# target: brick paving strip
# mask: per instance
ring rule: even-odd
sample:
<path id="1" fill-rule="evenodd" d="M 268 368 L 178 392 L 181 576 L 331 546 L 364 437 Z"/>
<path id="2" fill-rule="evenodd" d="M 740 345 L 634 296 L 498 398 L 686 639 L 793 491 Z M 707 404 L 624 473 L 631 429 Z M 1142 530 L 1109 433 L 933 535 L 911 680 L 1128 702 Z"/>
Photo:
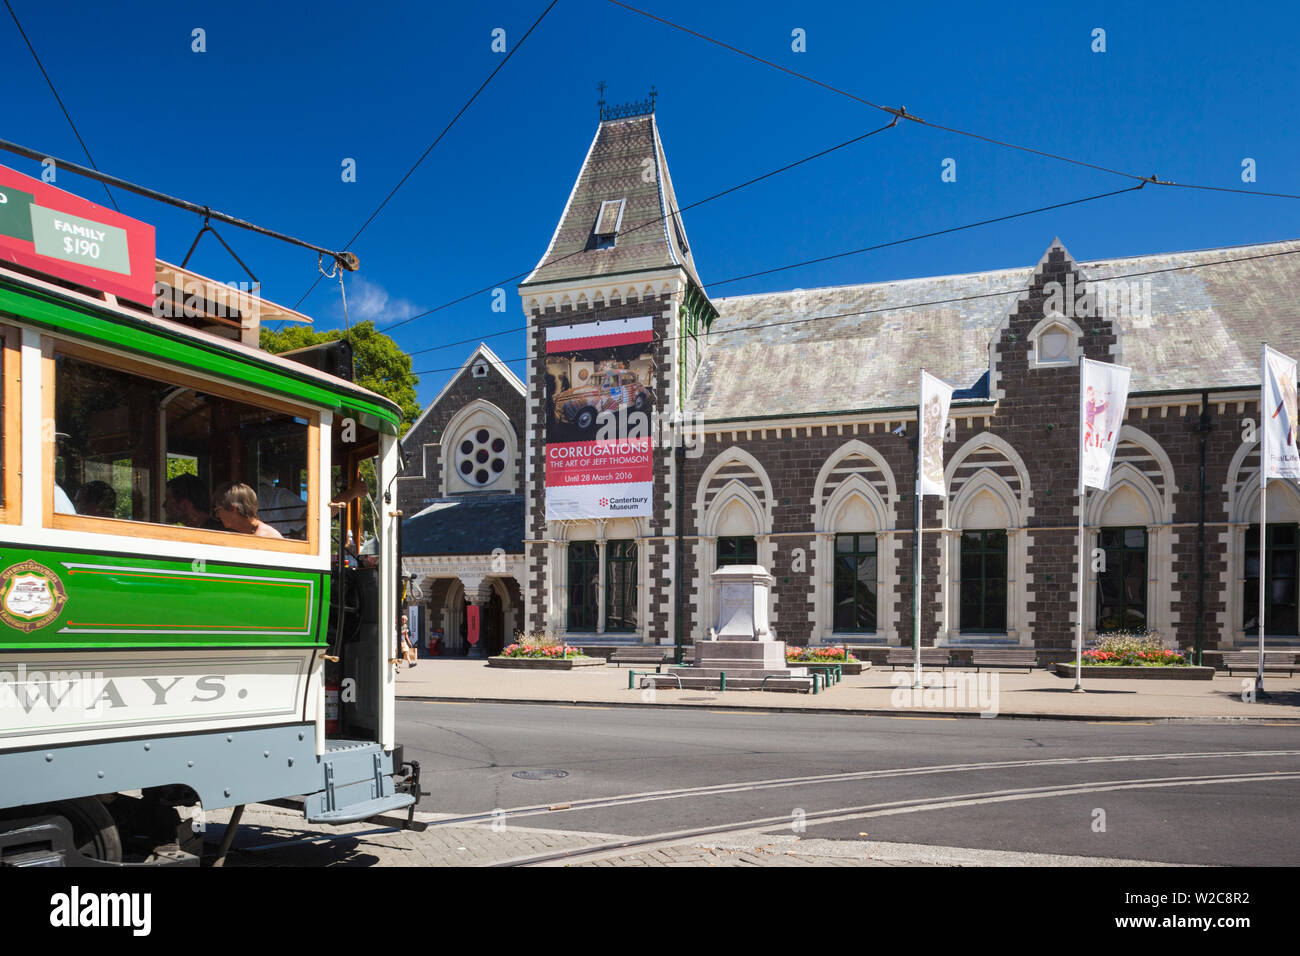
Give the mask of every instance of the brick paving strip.
<path id="1" fill-rule="evenodd" d="M 425 658 L 412 668 L 402 668 L 397 675 L 398 698 L 462 702 L 566 703 L 611 706 L 665 706 L 770 711 L 837 712 L 904 717 L 951 715 L 970 717 L 978 713 L 976 707 L 895 707 L 894 673 L 882 668 L 867 669 L 816 695 L 757 691 L 713 692 L 669 689 L 662 685 L 652 692 L 628 688 L 628 669 L 607 665 L 572 671 L 529 671 L 488 668 L 482 660 Z M 1040 670 L 1032 673 L 998 673 L 998 712 L 1004 717 L 1139 721 L 1188 719 L 1281 721 L 1300 723 L 1300 678 L 1266 678 L 1268 697 L 1254 703 L 1241 700 L 1242 687 L 1254 684 L 1250 677 L 1220 675 L 1204 681 L 1085 679 L 1086 694 L 1072 694 L 1072 681 Z"/>
<path id="2" fill-rule="evenodd" d="M 487 866 L 611 844 L 635 838 L 612 834 L 527 828 L 510 825 L 494 830 L 490 824 L 458 824 L 408 831 L 394 828 L 386 819 L 334 827 L 308 824 L 298 812 L 278 807 L 251 804 L 245 811 L 227 867 Z M 672 866 L 1157 866 L 1166 865 L 1140 861 L 861 841 L 806 839 L 794 834 L 774 834 L 751 831 L 714 837 L 683 840 L 634 848 L 617 848 L 568 861 L 559 859 L 544 865 L 663 867 Z M 220 810 L 207 815 L 206 843 L 215 844 L 221 839 L 230 810 Z M 428 823 L 451 815 L 420 812 L 416 819 Z"/>
<path id="3" fill-rule="evenodd" d="M 397 829 L 388 818 L 338 826 L 308 824 L 300 812 L 268 805 L 249 805 L 245 811 L 226 866 L 480 866 L 559 851 L 606 844 L 626 838 L 609 834 L 524 828 L 510 825 L 494 830 L 491 824 L 464 824 L 430 827 L 422 831 Z M 231 810 L 224 809 L 207 814 L 205 842 L 213 846 L 221 841 Z M 417 820 L 425 822 L 446 818 L 451 814 L 416 813 Z"/>

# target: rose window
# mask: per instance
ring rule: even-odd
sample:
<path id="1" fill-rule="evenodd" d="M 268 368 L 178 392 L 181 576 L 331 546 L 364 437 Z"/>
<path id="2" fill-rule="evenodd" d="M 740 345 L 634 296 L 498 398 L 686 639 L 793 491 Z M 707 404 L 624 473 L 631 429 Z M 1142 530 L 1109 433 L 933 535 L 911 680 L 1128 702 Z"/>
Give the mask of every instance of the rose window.
<path id="1" fill-rule="evenodd" d="M 467 483 L 478 486 L 486 486 L 492 483 L 505 471 L 507 450 L 506 440 L 493 430 L 484 426 L 462 434 L 456 449 L 456 468 L 461 478 Z"/>

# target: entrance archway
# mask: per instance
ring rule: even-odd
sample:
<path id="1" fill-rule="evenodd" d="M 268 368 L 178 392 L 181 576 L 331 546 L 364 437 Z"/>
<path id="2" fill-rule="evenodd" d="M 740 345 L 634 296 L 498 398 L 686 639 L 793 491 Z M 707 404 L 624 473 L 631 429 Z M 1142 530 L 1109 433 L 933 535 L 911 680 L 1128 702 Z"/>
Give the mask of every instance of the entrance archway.
<path id="1" fill-rule="evenodd" d="M 480 619 L 480 645 L 487 657 L 499 655 L 504 648 L 505 629 L 503 604 L 497 590 L 493 588 L 488 602 L 482 609 Z M 469 605 L 462 599 L 461 627 L 463 633 L 468 617 L 467 609 Z"/>

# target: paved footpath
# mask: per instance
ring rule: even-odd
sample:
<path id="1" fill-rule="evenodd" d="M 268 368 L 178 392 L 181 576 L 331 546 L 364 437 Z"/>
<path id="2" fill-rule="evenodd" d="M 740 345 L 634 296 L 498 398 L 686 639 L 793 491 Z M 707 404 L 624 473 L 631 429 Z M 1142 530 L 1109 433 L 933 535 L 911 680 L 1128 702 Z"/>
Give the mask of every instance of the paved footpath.
<path id="1" fill-rule="evenodd" d="M 487 866 L 624 841 L 630 838 L 611 834 L 526 828 L 511 825 L 495 828 L 489 824 L 430 826 L 423 831 L 401 830 L 385 819 L 334 827 L 306 824 L 300 812 L 264 805 L 251 805 L 246 810 L 226 865 L 232 867 Z M 631 849 L 614 849 L 573 861 L 555 860 L 547 866 L 845 866 L 1163 866 L 1139 861 L 863 841 L 804 839 L 797 834 L 748 832 L 709 838 L 698 838 Z M 230 810 L 209 813 L 205 838 L 211 851 L 222 837 Z M 440 814 L 416 813 L 417 821 L 438 821 Z"/>
<path id="2" fill-rule="evenodd" d="M 644 706 L 649 705 L 696 706 L 710 708 L 754 708 L 765 711 L 796 710 L 904 715 L 967 714 L 995 711 L 997 716 L 1074 719 L 1155 720 L 1178 719 L 1241 719 L 1300 723 L 1300 678 L 1265 678 L 1269 697 L 1251 702 L 1243 699 L 1243 692 L 1254 686 L 1251 676 L 1218 674 L 1211 680 L 1084 679 L 1085 694 L 1072 693 L 1073 681 L 1038 669 L 1030 674 L 947 670 L 945 677 L 969 681 L 963 701 L 955 687 L 950 692 L 938 687 L 913 695 L 910 672 L 873 668 L 846 678 L 817 695 L 790 692 L 677 690 L 666 687 L 628 689 L 629 669 L 642 673 L 645 668 L 604 665 L 565 671 L 522 670 L 490 667 L 482 660 L 426 657 L 413 667 L 401 666 L 396 678 L 399 698 Z"/>

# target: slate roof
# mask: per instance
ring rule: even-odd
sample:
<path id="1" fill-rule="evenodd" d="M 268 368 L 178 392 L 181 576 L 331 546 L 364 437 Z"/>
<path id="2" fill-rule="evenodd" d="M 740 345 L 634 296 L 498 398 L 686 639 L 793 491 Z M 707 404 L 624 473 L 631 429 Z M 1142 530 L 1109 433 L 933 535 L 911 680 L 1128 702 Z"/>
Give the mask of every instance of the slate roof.
<path id="1" fill-rule="evenodd" d="M 404 556 L 423 555 L 487 555 L 499 547 L 507 553 L 523 553 L 523 531 L 525 524 L 525 497 L 520 495 L 478 494 L 437 500 L 412 517 L 403 520 L 401 545 Z"/>
<path id="2" fill-rule="evenodd" d="M 545 256 L 520 286 L 555 281 L 587 278 L 682 265 L 698 286 L 699 281 L 677 203 L 653 113 L 632 118 L 601 121 Z M 620 232 L 612 249 L 594 249 L 594 228 L 603 201 L 626 199 Z M 648 179 L 642 174 L 652 167 L 656 174 Z"/>
<path id="3" fill-rule="evenodd" d="M 1002 319 L 1015 308 L 1017 292 L 1029 286 L 1034 266 L 997 271 L 714 299 L 719 315 L 711 327 L 702 361 L 691 383 L 687 409 L 709 420 L 915 406 L 920 365 L 962 390 L 954 398 L 987 396 L 990 340 Z M 1131 392 L 1259 385 L 1260 344 L 1264 341 L 1287 354 L 1300 357 L 1300 253 L 1300 239 L 1283 242 L 1078 263 L 1080 273 L 1102 292 L 1117 283 L 1104 280 L 1141 273 L 1123 282 L 1150 282 L 1150 317 L 1113 316 L 1120 329 L 1120 363 L 1134 368 Z M 1248 260 L 1181 271 L 1159 271 L 1223 259 Z M 866 313 L 838 318 L 822 318 L 844 313 Z"/>

